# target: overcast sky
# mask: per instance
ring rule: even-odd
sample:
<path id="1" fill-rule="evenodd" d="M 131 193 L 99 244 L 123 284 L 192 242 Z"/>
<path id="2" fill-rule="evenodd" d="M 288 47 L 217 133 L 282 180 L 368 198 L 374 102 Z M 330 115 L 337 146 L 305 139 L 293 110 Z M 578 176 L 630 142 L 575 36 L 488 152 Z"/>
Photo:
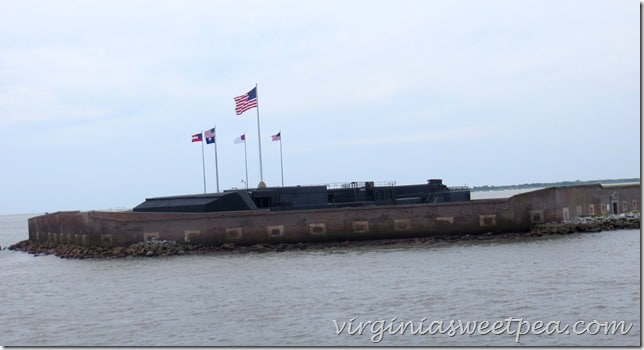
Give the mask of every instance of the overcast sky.
<path id="1" fill-rule="evenodd" d="M 258 85 L 264 181 L 270 186 L 280 186 L 280 146 L 270 136 L 282 130 L 285 185 L 300 185 L 355 181 L 395 181 L 399 184 L 423 183 L 430 178 L 442 178 L 447 185 L 491 185 L 613 178 L 640 177 L 640 3 L 634 0 L 574 1 L 463 0 L 331 1 L 185 1 L 37 1 L 0 1 L 0 213 L 30 213 L 59 210 L 132 208 L 148 197 L 203 192 L 201 144 L 191 142 L 191 134 L 217 126 L 220 189 L 244 188 L 244 146 L 232 141 L 245 132 L 247 136 L 249 184 L 255 187 L 260 179 L 256 109 L 236 117 L 233 98 Z M 207 192 L 216 191 L 213 144 L 205 148 Z"/>

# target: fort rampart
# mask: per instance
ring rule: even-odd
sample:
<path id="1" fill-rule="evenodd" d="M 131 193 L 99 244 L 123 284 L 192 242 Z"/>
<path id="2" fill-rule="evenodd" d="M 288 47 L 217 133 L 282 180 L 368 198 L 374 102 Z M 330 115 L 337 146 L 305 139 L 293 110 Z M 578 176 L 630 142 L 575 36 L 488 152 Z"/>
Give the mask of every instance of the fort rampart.
<path id="1" fill-rule="evenodd" d="M 568 221 L 580 216 L 616 214 L 640 209 L 641 193 L 640 184 L 608 186 L 598 184 L 547 188 L 524 193 L 505 199 L 493 199 L 446 203 L 287 211 L 254 210 L 249 211 L 199 213 L 165 213 L 81 211 L 58 212 L 35 217 L 29 219 L 29 241 L 108 247 L 125 246 L 154 239 L 210 245 L 229 243 L 248 245 L 263 243 L 291 243 L 421 237 L 436 235 L 518 232 L 528 231 L 534 224 Z"/>

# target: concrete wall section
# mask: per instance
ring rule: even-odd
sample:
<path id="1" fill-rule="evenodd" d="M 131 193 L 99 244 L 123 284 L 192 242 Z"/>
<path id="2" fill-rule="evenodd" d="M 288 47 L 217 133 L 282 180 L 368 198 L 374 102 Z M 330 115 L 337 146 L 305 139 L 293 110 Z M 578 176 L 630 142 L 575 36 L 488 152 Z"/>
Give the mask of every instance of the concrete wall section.
<path id="1" fill-rule="evenodd" d="M 641 195 L 641 188 L 640 184 L 626 185 L 604 186 L 598 184 L 588 185 L 557 187 L 553 187 L 525 193 L 514 196 L 509 199 L 509 206 L 515 209 L 517 213 L 515 224 L 526 223 L 535 224 L 543 222 L 554 222 L 569 221 L 581 216 L 617 214 L 640 209 Z"/>
<path id="2" fill-rule="evenodd" d="M 600 210 L 601 214 L 605 205 L 607 212 L 609 213 L 621 213 L 636 210 L 641 210 L 641 188 L 639 184 L 632 185 L 625 185 L 605 186 L 601 199 L 602 199 Z"/>

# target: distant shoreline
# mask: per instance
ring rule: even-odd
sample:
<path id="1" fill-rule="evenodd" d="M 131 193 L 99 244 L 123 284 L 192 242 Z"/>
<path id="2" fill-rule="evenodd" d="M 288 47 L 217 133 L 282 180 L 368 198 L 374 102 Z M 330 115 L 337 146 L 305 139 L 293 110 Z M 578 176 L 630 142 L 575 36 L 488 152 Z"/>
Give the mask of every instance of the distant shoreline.
<path id="1" fill-rule="evenodd" d="M 589 184 L 601 184 L 605 185 L 612 184 L 617 184 L 640 183 L 640 178 L 627 178 L 623 179 L 614 179 L 592 180 L 587 180 L 583 181 L 579 180 L 573 181 L 566 181 L 543 183 L 532 183 L 509 185 L 497 185 L 499 186 L 492 185 L 476 186 L 470 187 L 470 191 L 492 191 L 509 190 L 518 189 L 541 188 L 557 186 L 567 186 Z"/>

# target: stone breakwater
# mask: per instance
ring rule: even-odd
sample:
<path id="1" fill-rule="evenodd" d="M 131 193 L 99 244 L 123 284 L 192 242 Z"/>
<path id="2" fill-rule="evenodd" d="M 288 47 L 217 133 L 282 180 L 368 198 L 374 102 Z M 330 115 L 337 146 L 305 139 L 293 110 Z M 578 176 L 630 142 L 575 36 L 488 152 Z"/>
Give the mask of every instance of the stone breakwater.
<path id="1" fill-rule="evenodd" d="M 640 228 L 640 212 L 632 212 L 618 215 L 579 217 L 569 222 L 540 224 L 533 226 L 531 230 L 527 232 L 507 233 L 455 234 L 416 238 L 313 243 L 289 243 L 245 245 L 237 245 L 233 243 L 226 243 L 219 246 L 211 246 L 163 240 L 153 240 L 133 244 L 127 247 L 104 247 L 98 246 L 92 247 L 72 245 L 62 245 L 50 242 L 39 242 L 27 240 L 11 245 L 8 249 L 30 253 L 36 256 L 53 255 L 63 258 L 78 259 L 175 256 L 174 255 L 258 253 L 273 251 L 278 252 L 309 249 L 323 249 L 345 247 L 358 247 L 388 245 L 427 245 L 465 241 L 506 240 L 553 235 L 563 235 L 581 232 L 596 232 L 621 229 L 635 229 Z"/>
<path id="2" fill-rule="evenodd" d="M 218 253 L 235 253 L 276 251 L 299 250 L 306 249 L 306 245 L 302 243 L 292 244 L 283 244 L 265 245 L 257 244 L 250 246 L 239 246 L 232 243 L 226 243 L 219 246 L 211 246 L 196 244 L 182 243 L 178 243 L 174 241 L 166 241 L 154 240 L 133 244 L 127 247 L 107 247 L 95 246 L 61 245 L 56 243 L 46 242 L 36 242 L 28 240 L 24 240 L 9 247 L 10 250 L 14 250 L 26 252 L 36 256 L 53 255 L 63 258 L 78 259 L 107 258 L 142 257 L 150 257 Z"/>
<path id="3" fill-rule="evenodd" d="M 605 216 L 598 216 L 578 217 L 569 222 L 557 223 L 547 223 L 534 226 L 530 232 L 533 234 L 568 234 L 578 232 L 596 232 L 623 229 L 633 229 L 640 228 L 640 212 L 630 212 L 624 214 Z"/>

